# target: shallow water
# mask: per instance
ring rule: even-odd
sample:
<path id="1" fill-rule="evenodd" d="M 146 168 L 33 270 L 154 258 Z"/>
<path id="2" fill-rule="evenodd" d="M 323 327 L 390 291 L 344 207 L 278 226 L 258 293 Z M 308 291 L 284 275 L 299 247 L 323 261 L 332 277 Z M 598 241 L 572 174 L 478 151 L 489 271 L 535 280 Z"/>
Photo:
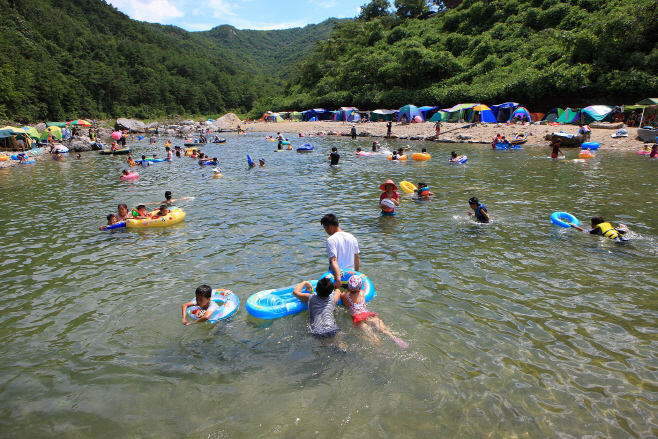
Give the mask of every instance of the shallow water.
<path id="1" fill-rule="evenodd" d="M 602 151 L 590 161 L 547 160 L 548 150 L 492 151 L 485 146 L 423 144 L 435 158 L 428 162 L 392 163 L 382 157 L 354 157 L 355 145 L 369 150 L 370 141 L 341 138 L 293 139 L 293 147 L 310 140 L 317 147 L 314 153 L 274 152 L 275 144 L 253 133 L 203 148 L 220 159 L 224 178 L 213 179 L 211 169 L 186 158 L 137 169 L 142 178 L 132 183 L 117 178 L 125 160 L 86 153 L 82 161 L 51 162 L 0 170 L 2 240 L 0 346 L 0 435 L 4 437 L 302 437 L 649 437 L 658 435 L 657 378 L 658 245 L 655 223 L 658 163 L 631 152 Z M 307 335 L 307 313 L 270 321 L 249 317 L 243 306 L 251 293 L 316 278 L 328 268 L 320 217 L 329 211 L 338 214 L 343 228 L 359 238 L 363 271 L 373 279 L 378 295 L 369 306 L 410 347 L 403 351 L 384 336 L 374 346 L 353 326 L 345 308 L 336 312 L 342 349 Z M 188 212 L 184 223 L 163 229 L 98 231 L 105 215 L 122 202 L 132 205 L 162 200 L 165 189 L 195 199 L 179 203 Z M 227 321 L 183 327 L 179 309 L 201 282 L 235 291 L 242 303 L 239 313 Z M 596 213 L 631 227 L 633 241 L 623 245 L 549 224 L 550 213 L 558 210 L 572 212 L 584 222 Z M 395 218 L 378 216 L 379 185 L 387 179 L 427 182 L 437 198 L 429 204 L 416 204 L 405 196 Z M 466 216 L 470 196 L 478 196 L 488 208 L 494 223 L 478 225 Z M 450 166 L 445 160 L 452 149 L 470 156 L 465 166 Z M 326 158 L 333 145 L 342 153 L 340 168 L 329 168 Z M 247 169 L 246 154 L 267 160 L 266 168 Z M 156 151 L 145 143 L 135 142 L 135 156 Z M 393 148 L 408 142 L 382 142 Z"/>

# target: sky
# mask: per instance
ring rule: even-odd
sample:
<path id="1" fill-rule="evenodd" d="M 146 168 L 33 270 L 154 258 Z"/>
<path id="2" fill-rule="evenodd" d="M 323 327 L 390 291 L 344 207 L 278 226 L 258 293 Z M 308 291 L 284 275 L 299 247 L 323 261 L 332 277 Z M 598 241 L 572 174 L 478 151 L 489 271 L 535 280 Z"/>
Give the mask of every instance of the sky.
<path id="1" fill-rule="evenodd" d="M 295 28 L 319 23 L 329 18 L 352 18 L 358 15 L 360 7 L 369 0 L 281 0 L 277 1 L 255 0 L 105 0 L 111 5 L 135 20 L 174 25 L 189 31 L 204 31 L 223 24 L 228 24 L 240 29 L 253 29 L 262 30 Z"/>

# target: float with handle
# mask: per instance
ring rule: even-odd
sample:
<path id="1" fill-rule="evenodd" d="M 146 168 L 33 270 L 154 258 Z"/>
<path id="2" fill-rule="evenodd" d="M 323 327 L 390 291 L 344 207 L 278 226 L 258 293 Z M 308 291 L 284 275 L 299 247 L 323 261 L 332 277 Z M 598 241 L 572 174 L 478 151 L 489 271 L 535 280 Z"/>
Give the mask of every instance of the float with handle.
<path id="1" fill-rule="evenodd" d="M 161 217 L 157 216 L 159 210 L 155 210 L 150 213 L 151 217 L 150 218 L 142 219 L 131 218 L 126 220 L 126 227 L 131 228 L 151 228 L 164 227 L 177 224 L 184 220 L 186 214 L 183 209 L 176 207 L 170 210 L 167 215 Z"/>

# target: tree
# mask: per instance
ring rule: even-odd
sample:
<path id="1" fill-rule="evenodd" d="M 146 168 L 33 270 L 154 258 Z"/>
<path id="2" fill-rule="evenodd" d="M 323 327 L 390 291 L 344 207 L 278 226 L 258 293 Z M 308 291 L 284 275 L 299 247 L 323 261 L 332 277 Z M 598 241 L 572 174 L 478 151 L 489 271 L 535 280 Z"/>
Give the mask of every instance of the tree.
<path id="1" fill-rule="evenodd" d="M 401 18 L 416 18 L 429 12 L 429 8 L 426 0 L 395 0 L 396 15 Z"/>
<path id="2" fill-rule="evenodd" d="M 390 4 L 388 0 L 371 0 L 369 4 L 366 4 L 361 7 L 361 11 L 358 17 L 359 20 L 365 21 L 369 21 L 377 18 L 391 15 L 389 8 L 390 8 Z"/>

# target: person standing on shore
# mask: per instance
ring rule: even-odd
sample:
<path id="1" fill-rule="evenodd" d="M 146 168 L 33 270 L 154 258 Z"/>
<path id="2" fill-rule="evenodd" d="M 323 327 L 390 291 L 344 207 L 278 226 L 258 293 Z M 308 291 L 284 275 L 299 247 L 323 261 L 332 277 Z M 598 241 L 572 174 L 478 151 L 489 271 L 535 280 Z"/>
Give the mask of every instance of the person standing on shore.
<path id="1" fill-rule="evenodd" d="M 386 137 L 389 139 L 391 138 L 392 130 L 392 121 L 389 121 L 387 124 L 387 133 Z"/>
<path id="2" fill-rule="evenodd" d="M 341 279 L 341 270 L 345 269 L 359 271 L 360 265 L 359 247 L 357 239 L 351 234 L 341 230 L 337 217 L 333 214 L 325 214 L 321 220 L 321 224 L 326 232 L 329 236 L 326 241 L 326 248 L 329 261 L 329 271 L 331 271 L 334 277 L 334 286 L 339 289 L 342 286 Z"/>

